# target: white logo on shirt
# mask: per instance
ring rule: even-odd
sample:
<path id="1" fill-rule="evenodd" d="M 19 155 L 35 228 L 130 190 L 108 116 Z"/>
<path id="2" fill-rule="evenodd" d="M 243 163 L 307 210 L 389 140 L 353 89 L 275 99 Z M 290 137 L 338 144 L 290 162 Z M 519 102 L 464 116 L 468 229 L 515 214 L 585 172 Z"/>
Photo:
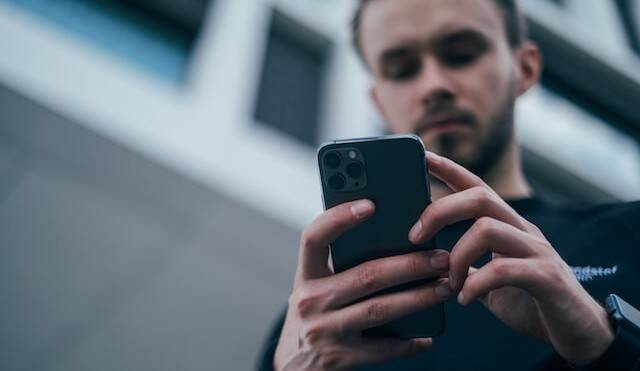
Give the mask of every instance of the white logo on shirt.
<path id="1" fill-rule="evenodd" d="M 616 264 L 615 266 L 606 268 L 605 267 L 577 266 L 571 266 L 572 269 L 576 277 L 579 282 L 586 282 L 594 280 L 595 278 L 602 277 L 612 276 L 616 274 L 618 270 L 618 266 Z"/>

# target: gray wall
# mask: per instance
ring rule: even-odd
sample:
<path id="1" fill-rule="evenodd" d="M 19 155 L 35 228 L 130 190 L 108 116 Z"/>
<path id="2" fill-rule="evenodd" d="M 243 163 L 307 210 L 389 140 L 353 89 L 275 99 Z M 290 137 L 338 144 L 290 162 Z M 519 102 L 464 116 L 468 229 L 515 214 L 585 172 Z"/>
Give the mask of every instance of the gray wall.
<path id="1" fill-rule="evenodd" d="M 0 331 L 0 370 L 247 370 L 252 368 L 264 334 L 286 301 L 295 265 L 297 233 L 141 157 L 43 108 L 5 88 L 0 86 Z"/>

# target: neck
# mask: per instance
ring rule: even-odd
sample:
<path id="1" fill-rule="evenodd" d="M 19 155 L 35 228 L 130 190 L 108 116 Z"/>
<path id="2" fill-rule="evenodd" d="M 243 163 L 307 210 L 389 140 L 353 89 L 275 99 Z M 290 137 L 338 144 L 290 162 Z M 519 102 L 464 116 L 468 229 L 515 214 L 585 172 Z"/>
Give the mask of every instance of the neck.
<path id="1" fill-rule="evenodd" d="M 529 197 L 532 195 L 531 188 L 526 180 L 522 169 L 521 156 L 519 148 L 515 140 L 512 140 L 510 145 L 498 163 L 485 174 L 481 178 L 503 199 L 515 199 Z M 431 189 L 432 199 L 436 200 L 452 193 L 450 189 L 440 182 L 432 182 Z"/>

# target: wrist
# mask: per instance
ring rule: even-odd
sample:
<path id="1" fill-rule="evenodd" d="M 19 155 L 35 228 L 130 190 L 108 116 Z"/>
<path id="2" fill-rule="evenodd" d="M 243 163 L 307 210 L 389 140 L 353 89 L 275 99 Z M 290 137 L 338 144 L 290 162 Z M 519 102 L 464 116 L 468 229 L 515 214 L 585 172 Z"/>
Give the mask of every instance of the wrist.
<path id="1" fill-rule="evenodd" d="M 584 340 L 584 342 L 576 347 L 576 352 L 570 357 L 565 358 L 572 365 L 578 367 L 583 367 L 591 364 L 596 361 L 604 355 L 615 339 L 615 330 L 611 322 L 605 309 L 594 301 L 597 306 L 596 311 L 596 318 L 592 324 L 591 328 L 587 332 L 588 334 Z"/>

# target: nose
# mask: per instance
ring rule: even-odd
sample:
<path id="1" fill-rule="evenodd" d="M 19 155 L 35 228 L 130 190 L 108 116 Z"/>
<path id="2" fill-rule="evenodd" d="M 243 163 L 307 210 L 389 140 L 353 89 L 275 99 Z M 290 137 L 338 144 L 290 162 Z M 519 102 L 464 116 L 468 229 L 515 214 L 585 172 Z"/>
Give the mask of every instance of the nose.
<path id="1" fill-rule="evenodd" d="M 455 87 L 450 71 L 445 67 L 435 58 L 431 56 L 424 56 L 422 63 L 422 69 L 418 81 L 418 92 L 420 99 L 427 109 L 431 107 L 446 103 L 450 104 L 454 102 L 457 96 Z"/>

